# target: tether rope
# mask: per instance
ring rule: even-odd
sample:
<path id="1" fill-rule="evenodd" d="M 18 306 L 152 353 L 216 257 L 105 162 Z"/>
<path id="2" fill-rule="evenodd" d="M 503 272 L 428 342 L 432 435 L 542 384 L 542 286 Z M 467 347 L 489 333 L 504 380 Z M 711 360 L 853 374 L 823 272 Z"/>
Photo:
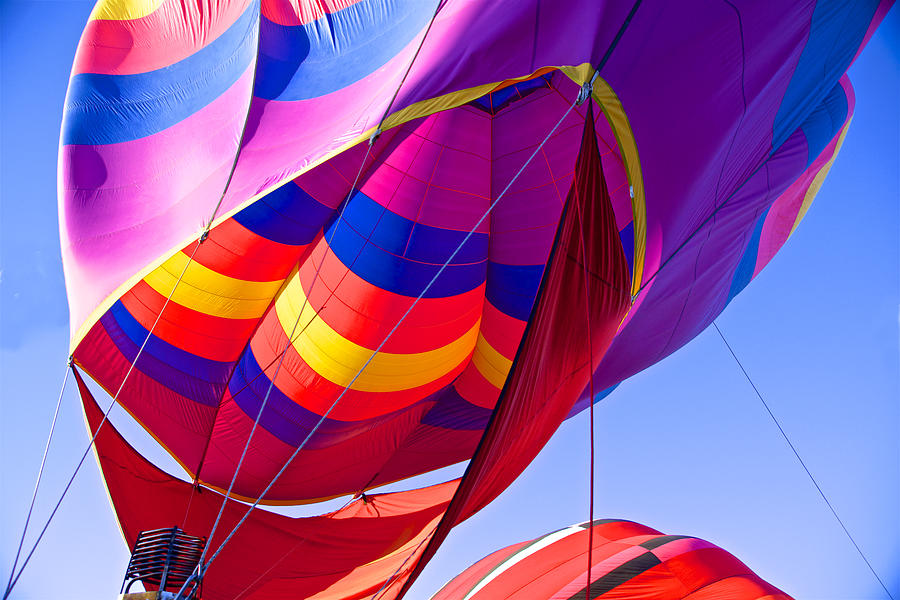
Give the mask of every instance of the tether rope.
<path id="1" fill-rule="evenodd" d="M 382 593 L 386 592 L 389 587 L 395 581 L 397 576 L 410 559 L 417 553 L 424 543 L 432 537 L 437 529 L 438 524 L 435 524 L 430 533 L 422 538 L 413 550 L 382 585 L 377 592 L 373 595 L 372 600 L 377 600 Z"/>
<path id="2" fill-rule="evenodd" d="M 777 418 L 762 395 L 719 327 L 714 320 L 713 325 L 729 352 L 736 362 L 762 404 L 809 478 L 850 541 L 881 586 L 888 597 L 893 600 L 893 596 L 843 522 L 792 442 Z"/>
<path id="3" fill-rule="evenodd" d="M 51 522 L 95 441 L 103 424 L 107 421 L 110 412 L 116 403 L 117 399 L 136 363 L 143 351 L 170 300 L 192 262 L 199 247 L 207 238 L 232 181 L 246 134 L 253 99 L 251 95 L 244 118 L 240 137 L 232 164 L 222 192 L 217 201 L 209 218 L 203 225 L 201 233 L 197 240 L 196 245 L 179 277 L 167 298 L 131 364 L 110 405 L 104 413 L 101 421 L 48 519 L 17 574 L 13 579 L 16 563 L 14 562 L 9 581 L 2 600 L 8 597 Z M 34 493 L 17 555 L 17 560 L 25 537 L 47 453 L 45 449 Z M 259 59 L 259 21 L 257 21 L 257 45 L 254 63 Z M 59 407 L 59 400 L 51 429 L 50 438 L 55 426 Z M 251 84 L 252 90 L 256 80 L 256 69 L 254 68 Z M 66 371 L 66 380 L 72 361 L 71 356 Z M 60 391 L 60 402 L 63 395 Z M 48 436 L 48 449 L 50 440 Z"/>
<path id="4" fill-rule="evenodd" d="M 402 88 L 420 52 L 436 18 L 441 6 L 441 0 L 437 0 L 433 13 L 424 32 L 415 52 L 409 62 L 401 79 L 383 113 L 375 130 L 368 143 L 367 148 L 352 184 L 341 206 L 329 239 L 319 261 L 310 286 L 309 293 L 304 294 L 304 299 L 294 324 L 279 358 L 275 372 L 269 383 L 267 390 L 253 425 L 247 439 L 227 490 L 208 538 L 211 542 L 218 527 L 240 470 L 244 461 L 250 444 L 260 421 L 289 348 L 293 342 L 294 335 L 312 294 L 313 289 L 319 278 L 320 272 L 332 244 L 338 228 L 344 219 L 344 214 L 365 167 L 374 145 L 380 133 L 385 120 L 389 115 L 394 103 Z M 204 562 L 209 546 L 205 546 L 201 555 L 195 574 L 201 579 L 209 564 L 203 567 Z M 319 421 L 298 449 L 302 448 L 324 419 L 331 411 L 329 410 Z M 189 578 L 178 592 L 177 597 L 180 598 L 191 582 Z M 233 530 L 210 560 L 210 564 L 217 555 L 222 546 L 229 540 L 234 531 Z M 339 398 L 347 391 L 351 382 Z M 319 315 L 313 315 L 311 322 Z M 238 525 L 243 522 L 243 518 Z"/>
<path id="5" fill-rule="evenodd" d="M 296 331 L 319 277 L 320 272 L 332 244 L 338 228 L 343 219 L 346 208 L 359 180 L 372 149 L 374 143 L 371 139 L 354 180 L 342 204 L 329 239 L 318 263 L 309 291 L 305 296 L 290 333 L 278 359 L 278 364 L 268 386 L 256 418 L 244 446 L 240 457 L 208 538 L 211 541 L 220 521 L 226 505 L 231 496 L 233 488 L 251 442 L 268 401 L 288 350 L 293 343 Z M 198 565 L 202 565 L 209 547 L 205 545 Z M 300 330 L 302 335 L 309 323 Z M 317 315 L 313 315 L 310 323 L 315 319 Z M 199 468 L 197 475 L 199 479 Z M 263 370 L 260 375 L 264 374 Z M 249 383 L 243 389 L 247 387 Z"/>
<path id="6" fill-rule="evenodd" d="M 51 513 L 16 575 L 8 586 L 3 596 L 4 600 L 9 596 L 34 553 L 41 540 L 62 503 L 92 447 L 102 427 L 106 422 L 138 360 L 142 354 L 165 310 L 193 260 L 198 249 L 209 230 L 207 224 L 197 242 L 179 276 L 171 290 L 131 363 L 124 377 L 89 442 Z"/>
<path id="7" fill-rule="evenodd" d="M 581 202 L 578 196 L 578 186 L 573 181 L 573 188 L 575 192 L 575 207 L 578 215 L 583 272 L 584 278 L 583 282 L 585 293 L 585 306 L 589 355 L 589 367 L 588 371 L 589 383 L 589 441 L 590 445 L 589 458 L 589 516 L 586 585 L 585 590 L 585 600 L 590 600 L 593 549 L 594 493 L 595 444 L 594 425 L 594 362 L 592 324 L 590 309 L 591 305 L 589 283 L 590 282 L 587 263 L 584 230 L 584 219 Z M 589 102 L 587 110 L 592 111 L 594 106 Z"/>
<path id="8" fill-rule="evenodd" d="M 354 180 L 346 197 L 342 203 L 329 239 L 316 268 L 308 293 L 304 294 L 304 300 L 283 349 L 279 354 L 277 367 L 270 381 L 250 433 L 245 444 L 229 485 L 208 538 L 211 541 L 220 521 L 226 505 L 231 496 L 232 490 L 259 422 L 264 411 L 285 358 L 289 349 L 295 340 L 294 336 L 319 277 L 320 272 L 340 224 L 344 219 L 344 213 L 356 187 L 375 142 L 371 139 Z M 313 315 L 312 319 L 301 330 L 297 337 L 301 335 L 318 315 Z M 202 564 L 209 547 L 205 546 L 198 564 Z M 247 383 L 238 393 L 249 386 L 251 382 Z M 263 370 L 254 380 L 264 374 Z"/>
<path id="9" fill-rule="evenodd" d="M 67 362 L 64 379 L 60 389 L 48 437 L 45 446 L 39 468 L 33 492 L 22 533 L 19 541 L 16 554 L 11 568 L 10 575 L 6 588 L 5 598 L 11 588 L 16 569 L 21 553 L 30 520 L 36 500 L 51 442 L 57 422 L 62 400 L 69 376 L 72 357 L 70 356 Z"/>
<path id="10" fill-rule="evenodd" d="M 447 267 L 513 185 L 578 103 L 576 99 L 569 107 L 502 191 L 473 226 L 389 332 L 317 422 L 298 447 L 288 458 L 261 494 L 248 509 L 226 538 L 222 542 L 206 564 L 198 566 L 200 577 L 209 567 L 238 530 L 299 453 L 370 363 L 409 315 L 413 309 L 429 290 Z M 190 582 L 186 582 L 183 591 Z"/>

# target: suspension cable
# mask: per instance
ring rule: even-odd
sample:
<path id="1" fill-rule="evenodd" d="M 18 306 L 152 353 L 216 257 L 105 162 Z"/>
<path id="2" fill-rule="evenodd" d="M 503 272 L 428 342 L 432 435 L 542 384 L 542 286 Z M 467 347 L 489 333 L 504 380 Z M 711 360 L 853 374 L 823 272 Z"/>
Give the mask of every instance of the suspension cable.
<path id="1" fill-rule="evenodd" d="M 852 544 L 881 586 L 888 597 L 893 600 L 893 596 L 864 553 L 851 534 L 802 458 L 799 452 L 789 438 L 786 432 L 773 412 L 722 332 L 714 319 L 713 325 L 726 347 L 746 378 L 768 414 L 777 427 L 779 431 L 825 503 Z"/>
<path id="2" fill-rule="evenodd" d="M 581 255 L 583 271 L 583 282 L 585 299 L 585 313 L 587 324 L 587 342 L 589 353 L 589 442 L 590 446 L 589 459 L 589 505 L 587 563 L 585 594 L 585 600 L 590 600 L 593 542 L 594 496 L 595 439 L 594 432 L 594 386 L 593 382 L 594 362 L 590 290 L 584 230 L 584 215 L 578 185 L 573 182 L 573 188 L 581 245 Z M 588 94 L 587 117 L 592 119 L 593 104 Z M 591 83 L 597 76 L 599 70 L 594 73 Z"/>
<path id="3" fill-rule="evenodd" d="M 425 295 L 467 242 L 509 190 L 575 107 L 578 101 L 572 103 L 498 196 L 485 211 L 419 294 L 358 371 L 317 422 L 301 443 L 288 458 L 260 495 L 244 514 L 205 565 L 197 565 L 200 578 L 209 567 L 273 486 L 310 439 L 371 362 L 393 335 L 418 303 Z M 180 593 L 186 590 L 187 582 Z"/>
<path id="4" fill-rule="evenodd" d="M 129 367 L 124 377 L 89 442 L 51 513 L 18 572 L 7 587 L 3 597 L 4 600 L 9 596 L 36 549 L 69 490 L 102 428 L 109 416 L 128 380 L 162 316 L 163 312 L 170 302 L 177 288 L 193 260 L 208 230 L 207 226 L 195 245 L 187 261 L 143 341 Z"/>
<path id="5" fill-rule="evenodd" d="M 245 458 L 250 444 L 260 421 L 289 348 L 293 342 L 293 337 L 308 303 L 313 289 L 319 278 L 320 272 L 332 244 L 338 228 L 343 221 L 345 211 L 361 177 L 373 147 L 381 133 L 381 129 L 421 50 L 441 7 L 441 0 L 437 0 L 431 17 L 414 54 L 409 62 L 401 79 L 384 111 L 374 132 L 370 138 L 367 148 L 347 195 L 343 202 L 328 241 L 316 268 L 309 292 L 305 297 L 294 324 L 278 360 L 278 364 L 268 387 L 253 425 L 244 446 L 240 457 L 208 538 L 211 542 L 217 529 Z M 209 547 L 205 546 L 195 573 L 201 579 L 205 570 L 203 563 Z M 177 597 L 181 597 L 191 580 L 188 580 L 179 591 Z M 324 419 L 324 417 L 316 424 L 316 430 Z M 210 564 L 218 553 L 218 550 L 210 560 Z M 222 545 L 230 539 L 229 535 Z M 316 318 L 315 314 L 310 322 Z"/>
<path id="6" fill-rule="evenodd" d="M 247 453 L 248 449 L 262 416 L 289 348 L 293 344 L 296 331 L 319 277 L 320 272 L 339 226 L 344 219 L 344 214 L 373 147 L 375 139 L 371 138 L 354 180 L 343 202 L 328 241 L 316 268 L 309 291 L 305 297 L 294 323 L 291 331 L 279 356 L 277 366 L 268 386 L 254 423 L 248 436 L 228 487 L 208 538 L 211 541 L 220 521 Z M 198 566 L 202 565 L 209 547 L 205 545 Z M 302 328 L 298 338 L 316 317 L 316 315 Z"/>
<path id="7" fill-rule="evenodd" d="M 372 600 L 378 600 L 381 594 L 386 592 L 389 587 L 395 580 L 397 576 L 410 559 L 417 553 L 424 543 L 432 537 L 437 529 L 438 524 L 435 524 L 430 533 L 422 538 L 413 550 L 384 582 L 377 592 L 373 595 Z"/>
<path id="8" fill-rule="evenodd" d="M 68 356 L 65 374 L 59 393 L 47 440 L 45 446 L 40 464 L 32 496 L 22 532 L 18 545 L 16 554 L 11 568 L 10 575 L 6 588 L 7 592 L 11 589 L 12 582 L 21 553 L 30 520 L 36 500 L 51 442 L 57 422 L 62 400 L 67 384 L 72 362 L 72 356 Z"/>

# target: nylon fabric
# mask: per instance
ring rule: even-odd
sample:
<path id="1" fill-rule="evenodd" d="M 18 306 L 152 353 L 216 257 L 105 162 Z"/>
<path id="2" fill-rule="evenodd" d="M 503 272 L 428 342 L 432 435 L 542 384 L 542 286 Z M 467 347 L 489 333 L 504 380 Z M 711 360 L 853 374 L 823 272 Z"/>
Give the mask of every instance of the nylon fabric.
<path id="1" fill-rule="evenodd" d="M 891 0 L 866 0 L 849 7 L 832 0 L 803 3 L 636 3 L 632 0 L 545 2 L 538 0 L 310 0 L 105 0 L 98 5 L 79 43 L 64 111 L 59 158 L 59 222 L 75 362 L 105 390 L 118 390 L 122 406 L 206 489 L 226 488 L 264 397 L 272 391 L 233 491 L 252 502 L 314 427 L 315 433 L 266 496 L 266 503 L 296 504 L 353 494 L 473 458 L 469 475 L 433 542 L 407 546 L 398 576 L 384 596 L 396 596 L 412 570 L 421 568 L 451 526 L 486 504 L 523 469 L 561 421 L 600 399 L 625 379 L 675 351 L 703 330 L 772 258 L 799 224 L 837 155 L 856 105 L 845 72 L 889 8 Z M 596 364 L 590 364 L 570 315 L 582 319 L 584 290 L 567 279 L 583 280 L 585 267 L 616 285 L 589 291 Z M 594 229 L 581 249 L 567 198 L 581 185 L 600 195 L 585 218 Z M 585 104 L 567 112 L 597 64 L 592 113 Z M 385 337 L 428 284 L 427 293 L 385 343 Z M 344 393 L 374 348 L 383 350 Z M 177 288 L 171 275 L 195 257 Z M 287 582 L 271 583 L 274 596 L 289 593 Z M 537 304 L 541 289 L 560 305 Z M 648 579 L 662 571 L 640 559 Z M 197 228 L 208 226 L 209 237 L 197 246 Z M 451 254 L 454 258 L 433 285 L 429 283 Z M 302 304 L 300 331 L 290 331 Z M 523 437 L 506 443 L 517 426 Z M 376 125 L 384 130 L 367 146 Z"/>
<path id="2" fill-rule="evenodd" d="M 497 408 L 441 524 L 414 569 L 410 570 L 404 589 L 408 589 L 452 528 L 485 506 L 511 484 L 534 458 L 569 412 L 578 394 L 588 383 L 596 363 L 601 360 L 631 304 L 629 271 L 620 240 L 598 148 L 592 112 L 588 110 L 575 167 L 575 174 L 542 284 L 542 290 Z"/>
<path id="3" fill-rule="evenodd" d="M 457 484 L 455 480 L 443 484 L 395 494 L 378 494 L 354 501 L 338 511 L 317 517 L 293 518 L 263 511 L 256 511 L 210 568 L 204 581 L 203 597 L 212 600 L 234 598 L 237 593 L 243 600 L 289 598 L 370 598 L 428 533 L 444 509 Z M 120 509 L 116 516 L 125 541 L 131 548 L 140 531 L 180 523 L 192 492 L 192 485 L 163 472 L 141 456 L 124 440 L 108 421 L 96 436 L 95 451 L 111 501 Z M 184 528 L 189 532 L 208 531 L 223 499 L 221 494 L 202 488 L 194 497 Z M 102 418 L 102 413 L 80 375 L 75 374 L 89 431 L 94 434 Z M 223 529 L 208 544 L 214 549 L 247 508 L 244 504 L 229 499 L 223 517 Z"/>
<path id="4" fill-rule="evenodd" d="M 734 600 L 790 600 L 790 596 L 766 582 L 731 554 L 707 541 L 692 537 L 665 535 L 651 528 L 629 521 L 606 519 L 570 527 L 555 534 L 555 541 L 536 552 L 528 553 L 523 551 L 539 540 L 524 542 L 496 552 L 472 565 L 438 591 L 430 600 L 579 600 L 588 597 L 592 599 L 621 598 L 668 600 L 727 598 Z M 589 592 L 585 584 L 585 558 L 588 552 L 587 539 L 593 531 L 591 582 Z"/>

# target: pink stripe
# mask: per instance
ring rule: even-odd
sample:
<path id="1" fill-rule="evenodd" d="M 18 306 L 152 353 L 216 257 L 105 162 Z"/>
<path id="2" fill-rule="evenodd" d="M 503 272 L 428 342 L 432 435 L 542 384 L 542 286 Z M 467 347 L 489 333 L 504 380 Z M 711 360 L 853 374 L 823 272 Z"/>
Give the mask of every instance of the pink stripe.
<path id="1" fill-rule="evenodd" d="M 166 0 L 152 13 L 142 18 L 130 20 L 90 20 L 86 26 L 78 48 L 72 74 L 87 73 L 113 74 L 117 75 L 143 73 L 172 65 L 192 55 L 216 39 L 233 24 L 249 5 L 248 0 L 235 0 L 208 4 L 197 2 L 181 2 L 177 0 Z"/>
<path id="2" fill-rule="evenodd" d="M 220 97 L 187 119 L 159 133 L 129 142 L 97 146 L 67 145 L 60 148 L 60 192 L 61 242 L 71 313 L 70 325 L 74 333 L 95 307 L 139 269 L 157 259 L 160 251 L 183 243 L 185 231 L 196 231 L 210 216 L 228 177 L 243 122 L 242 116 L 251 87 L 252 73 L 249 69 Z"/>
<path id="3" fill-rule="evenodd" d="M 323 17 L 327 14 L 332 14 L 355 4 L 362 0 L 321 0 L 317 2 L 297 2 L 297 0 L 262 0 L 261 5 L 262 14 L 268 19 L 279 24 L 287 26 L 296 26 L 310 23 Z"/>
<path id="4" fill-rule="evenodd" d="M 773 204 L 766 218 L 761 234 L 759 248 L 754 273 L 754 277 L 766 266 L 785 243 L 790 235 L 813 180 L 835 155 L 838 141 L 853 114 L 855 106 L 855 95 L 846 74 L 840 81 L 848 100 L 848 115 L 840 130 L 805 172 L 782 193 Z"/>
<path id="5" fill-rule="evenodd" d="M 665 562 L 679 555 L 692 551 L 708 548 L 717 548 L 717 546 L 705 540 L 689 537 L 675 540 L 658 547 L 651 551 L 660 561 Z"/>
<path id="6" fill-rule="evenodd" d="M 591 571 L 592 580 L 595 580 L 605 575 L 630 560 L 647 552 L 647 550 L 639 546 L 630 546 L 622 551 L 592 566 Z M 577 592 L 585 587 L 586 571 L 567 584 L 552 596 L 549 600 L 566 600 Z M 617 542 L 625 542 L 625 540 L 617 540 Z"/>
<path id="7" fill-rule="evenodd" d="M 228 211 L 325 155 L 336 151 L 372 127 L 376 126 L 391 96 L 391 92 L 399 82 L 402 73 L 417 45 L 420 36 L 416 36 L 409 44 L 383 67 L 372 74 L 351 85 L 321 97 L 300 101 L 271 101 L 254 98 L 248 122 L 248 132 L 229 191 L 223 203 L 223 211 Z M 303 123 L 303 133 L 299 136 L 295 128 L 285 127 L 284 123 Z"/>
<path id="8" fill-rule="evenodd" d="M 865 47 L 888 12 L 893 4 L 893 0 L 881 0 L 881 1 L 873 16 L 868 29 L 853 59 L 850 64 L 852 65 Z"/>

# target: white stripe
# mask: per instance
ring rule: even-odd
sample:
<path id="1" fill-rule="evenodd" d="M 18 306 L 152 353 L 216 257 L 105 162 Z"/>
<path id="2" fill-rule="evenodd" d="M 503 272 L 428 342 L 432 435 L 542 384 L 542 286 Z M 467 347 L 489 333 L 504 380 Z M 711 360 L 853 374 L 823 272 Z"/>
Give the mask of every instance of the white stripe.
<path id="1" fill-rule="evenodd" d="M 542 549 L 552 544 L 569 536 L 585 530 L 582 524 L 572 526 L 548 535 L 534 544 L 527 546 L 518 552 L 509 557 L 501 563 L 490 573 L 486 576 L 471 590 L 466 594 L 462 600 L 469 600 L 477 593 L 502 573 L 513 565 L 530 556 Z"/>

